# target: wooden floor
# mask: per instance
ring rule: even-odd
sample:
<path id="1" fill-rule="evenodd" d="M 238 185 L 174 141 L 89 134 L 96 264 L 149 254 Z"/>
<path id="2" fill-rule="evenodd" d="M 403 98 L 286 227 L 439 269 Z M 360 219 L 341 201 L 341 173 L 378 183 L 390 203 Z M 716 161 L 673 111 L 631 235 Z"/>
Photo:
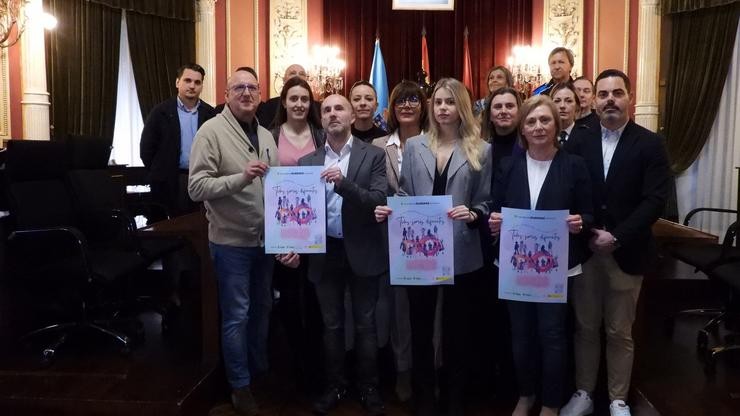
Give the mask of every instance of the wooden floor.
<path id="1" fill-rule="evenodd" d="M 210 415 L 234 415 L 227 402 L 227 394 L 223 374 L 206 371 L 198 365 L 197 348 L 187 331 L 165 337 L 160 334 L 158 314 L 143 314 L 147 339 L 126 358 L 104 340 L 96 337 L 81 337 L 62 351 L 56 363 L 48 369 L 38 368 L 38 349 L 21 346 L 14 335 L 7 332 L 11 311 L 4 306 L 0 308 L 0 415 Z M 693 275 L 690 269 L 665 262 L 644 282 L 635 329 L 636 353 L 631 400 L 633 415 L 644 416 L 736 416 L 740 414 L 740 359 L 720 359 L 713 376 L 705 375 L 702 356 L 695 349 L 696 332 L 703 322 L 702 318 L 682 318 L 677 321 L 672 336 L 666 333 L 663 319 L 679 309 L 717 302 L 706 279 Z M 287 350 L 280 342 L 280 329 L 276 327 L 272 347 L 273 365 L 278 378 L 258 385 L 255 392 L 265 416 L 288 415 L 310 415 L 310 397 L 294 387 L 298 384 L 286 369 L 284 357 Z M 514 399 L 483 384 L 468 402 L 468 415 L 510 415 Z M 389 415 L 410 415 L 404 405 L 393 399 L 391 372 L 385 358 L 381 381 Z M 348 397 L 332 415 L 351 416 L 364 414 L 356 400 Z M 603 379 L 596 394 L 597 415 L 609 415 Z M 0 305 L 17 302 L 8 291 L 1 291 Z M 511 386 L 514 380 L 501 380 Z"/>

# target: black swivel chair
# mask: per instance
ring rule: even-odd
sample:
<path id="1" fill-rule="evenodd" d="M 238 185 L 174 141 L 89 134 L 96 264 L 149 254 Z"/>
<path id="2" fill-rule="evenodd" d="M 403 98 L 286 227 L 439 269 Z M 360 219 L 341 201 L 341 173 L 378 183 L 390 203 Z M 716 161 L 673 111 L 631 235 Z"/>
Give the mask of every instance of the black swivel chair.
<path id="1" fill-rule="evenodd" d="M 108 139 L 86 136 L 68 136 L 67 143 L 69 166 L 67 177 L 80 211 L 92 215 L 106 214 L 110 212 L 116 212 L 127 217 L 132 229 L 136 228 L 133 216 L 143 213 L 166 213 L 166 208 L 152 202 L 126 203 L 124 183 L 117 183 L 109 173 L 107 163 L 110 156 L 112 139 Z M 152 262 L 183 247 L 185 241 L 180 238 L 147 236 L 143 237 L 134 235 L 132 243 L 143 256 Z"/>
<path id="2" fill-rule="evenodd" d="M 39 306 L 59 302 L 66 313 L 45 315 L 46 325 L 25 335 L 23 339 L 28 340 L 46 334 L 57 335 L 43 351 L 42 358 L 45 365 L 52 362 L 58 348 L 64 344 L 68 337 L 83 330 L 101 333 L 115 340 L 123 353 L 130 350 L 132 342 L 128 335 L 113 328 L 115 320 L 128 302 L 125 289 L 131 276 L 146 269 L 149 261 L 134 250 L 127 248 L 128 243 L 121 244 L 119 237 L 126 239 L 128 223 L 119 216 L 114 215 L 92 219 L 79 212 L 66 180 L 67 164 L 65 143 L 52 141 L 13 140 L 8 143 L 5 186 L 9 201 L 13 230 L 9 238 L 7 261 L 13 285 L 31 292 L 40 301 Z M 70 316 L 59 322 L 59 316 Z"/>
<path id="3" fill-rule="evenodd" d="M 67 140 L 69 167 L 67 178 L 77 204 L 77 210 L 85 215 L 83 217 L 94 219 L 101 216 L 106 216 L 113 212 L 127 219 L 129 226 L 129 246 L 151 263 L 185 247 L 185 240 L 179 237 L 137 236 L 134 216 L 143 213 L 161 212 L 162 208 L 153 203 L 140 202 L 133 204 L 125 203 L 125 191 L 123 183 L 114 181 L 107 166 L 111 150 L 111 139 L 83 136 L 69 136 Z M 151 309 L 162 315 L 162 331 L 168 331 L 167 310 L 166 302 L 158 302 L 147 296 L 138 296 L 138 301 L 147 309 Z M 132 291 L 137 292 L 138 287 L 132 287 Z"/>
<path id="4" fill-rule="evenodd" d="M 720 293 L 727 293 L 727 286 L 718 283 L 712 271 L 718 266 L 730 262 L 740 260 L 740 249 L 736 245 L 738 223 L 734 222 L 729 226 L 721 243 L 701 245 L 687 243 L 671 245 L 668 249 L 673 257 L 694 267 L 696 272 L 702 272 L 706 274 Z M 697 349 L 704 350 L 708 347 L 709 333 L 716 333 L 720 324 L 725 321 L 727 314 L 726 307 L 720 308 L 697 308 L 680 311 L 669 320 L 667 329 L 672 330 L 674 319 L 679 316 L 694 315 L 702 315 L 711 317 L 697 333 Z M 692 217 L 701 212 L 713 212 L 737 214 L 736 210 L 713 208 L 698 208 L 689 212 L 684 221 L 684 225 L 689 225 Z"/>
<path id="5" fill-rule="evenodd" d="M 708 271 L 708 275 L 724 287 L 727 294 L 723 316 L 727 323 L 726 326 L 730 327 L 730 323 L 735 324 L 732 328 L 736 332 L 728 334 L 725 338 L 725 343 L 721 343 L 707 350 L 705 365 L 705 370 L 709 373 L 713 373 L 715 370 L 716 359 L 720 356 L 732 351 L 736 351 L 740 350 L 740 333 L 738 333 L 740 322 L 740 260 L 735 259 L 730 261 L 719 264 Z"/>

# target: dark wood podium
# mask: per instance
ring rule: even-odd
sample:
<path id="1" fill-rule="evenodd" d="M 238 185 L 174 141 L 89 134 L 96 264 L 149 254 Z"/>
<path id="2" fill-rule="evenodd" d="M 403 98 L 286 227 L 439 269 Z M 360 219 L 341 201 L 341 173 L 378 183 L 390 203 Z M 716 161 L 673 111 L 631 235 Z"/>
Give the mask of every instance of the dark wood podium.
<path id="1" fill-rule="evenodd" d="M 200 211 L 175 218 L 155 223 L 138 231 L 144 235 L 155 236 L 177 236 L 186 238 L 190 243 L 199 257 L 200 319 L 201 354 L 203 366 L 216 366 L 220 358 L 219 319 L 217 299 L 217 283 L 214 273 L 208 245 L 208 225 L 204 212 Z"/>
<path id="2" fill-rule="evenodd" d="M 701 230 L 663 219 L 660 219 L 653 224 L 652 229 L 653 234 L 659 244 L 685 243 L 700 244 L 718 244 L 718 236 L 701 231 Z"/>

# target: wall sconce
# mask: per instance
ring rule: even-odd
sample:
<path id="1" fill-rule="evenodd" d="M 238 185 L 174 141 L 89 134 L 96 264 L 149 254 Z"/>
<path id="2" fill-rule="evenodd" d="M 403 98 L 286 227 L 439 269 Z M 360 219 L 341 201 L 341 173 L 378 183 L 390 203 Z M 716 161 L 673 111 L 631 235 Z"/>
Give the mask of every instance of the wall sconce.
<path id="1" fill-rule="evenodd" d="M 343 82 L 342 72 L 346 66 L 345 61 L 338 58 L 340 50 L 337 46 L 322 46 L 316 45 L 312 48 L 312 52 L 308 59 L 309 65 L 307 69 L 308 75 L 308 81 L 315 96 L 323 98 L 342 90 L 344 85 Z"/>
<path id="2" fill-rule="evenodd" d="M 542 83 L 542 75 L 541 71 L 547 55 L 541 49 L 527 45 L 517 45 L 512 48 L 512 54 L 507 59 L 507 66 L 512 73 L 514 80 L 514 88 L 521 93 L 524 98 L 531 96 L 533 90 Z"/>

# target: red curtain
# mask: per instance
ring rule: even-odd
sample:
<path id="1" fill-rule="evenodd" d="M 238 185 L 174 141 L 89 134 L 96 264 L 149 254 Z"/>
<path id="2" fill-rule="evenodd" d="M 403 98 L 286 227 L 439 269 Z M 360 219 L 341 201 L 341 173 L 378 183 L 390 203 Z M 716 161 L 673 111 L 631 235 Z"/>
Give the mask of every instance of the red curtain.
<path id="1" fill-rule="evenodd" d="M 361 79 L 368 79 L 372 62 L 375 37 L 379 35 L 387 72 L 388 84 L 391 89 L 403 79 L 417 80 L 417 73 L 421 68 L 421 28 L 426 27 L 432 82 L 448 75 L 462 80 L 463 46 L 463 35 L 466 24 L 469 31 L 469 44 L 475 97 L 482 97 L 487 91 L 485 78 L 489 67 L 504 64 L 512 46 L 516 44 L 531 44 L 532 0 L 456 0 L 454 12 L 432 11 L 404 11 L 392 10 L 392 0 L 324 0 L 324 43 L 339 47 L 347 64 L 345 71 L 345 94 L 354 82 Z"/>

